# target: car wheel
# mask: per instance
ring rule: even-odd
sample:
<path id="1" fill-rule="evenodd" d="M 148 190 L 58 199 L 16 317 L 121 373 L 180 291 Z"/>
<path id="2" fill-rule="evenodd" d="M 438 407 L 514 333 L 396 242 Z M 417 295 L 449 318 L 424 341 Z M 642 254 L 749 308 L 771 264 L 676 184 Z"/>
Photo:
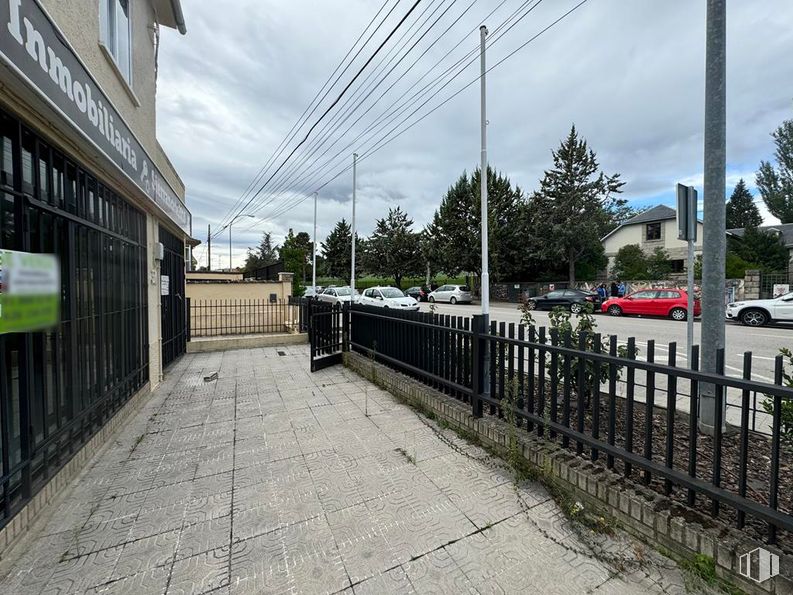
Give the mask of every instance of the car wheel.
<path id="1" fill-rule="evenodd" d="M 457 301 L 456 297 L 452 296 L 450 299 L 450 303 L 451 305 L 455 305 L 457 302 Z"/>
<path id="2" fill-rule="evenodd" d="M 526 308 L 529 310 L 535 310 L 537 306 L 536 302 L 532 301 L 533 300 L 528 300 L 526 303 Z"/>
<path id="3" fill-rule="evenodd" d="M 428 299 L 428 300 L 430 303 L 434 303 L 435 302 L 435 298 L 432 296 L 431 295 Z"/>
<path id="4" fill-rule="evenodd" d="M 582 305 L 578 303 L 573 303 L 570 305 L 570 309 L 571 313 L 576 314 L 580 313 L 583 309 Z"/>
<path id="5" fill-rule="evenodd" d="M 622 314 L 622 309 L 617 305 L 613 305 L 608 307 L 607 311 L 609 315 L 614 316 L 621 316 Z"/>
<path id="6" fill-rule="evenodd" d="M 676 321 L 686 321 L 687 317 L 687 313 L 686 309 L 682 308 L 673 308 L 670 312 L 669 317 Z"/>
<path id="7" fill-rule="evenodd" d="M 767 313 L 762 310 L 754 309 L 749 309 L 741 313 L 740 317 L 742 324 L 749 326 L 763 326 L 768 323 L 769 319 Z"/>

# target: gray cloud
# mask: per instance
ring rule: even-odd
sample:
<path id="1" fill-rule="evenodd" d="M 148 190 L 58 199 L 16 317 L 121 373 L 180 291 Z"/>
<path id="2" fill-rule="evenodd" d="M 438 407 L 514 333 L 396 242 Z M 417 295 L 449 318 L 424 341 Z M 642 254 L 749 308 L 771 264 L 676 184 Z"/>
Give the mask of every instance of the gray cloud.
<path id="1" fill-rule="evenodd" d="M 671 200 L 673 184 L 686 180 L 701 185 L 704 81 L 704 4 L 685 0 L 593 0 L 488 75 L 489 161 L 529 193 L 535 188 L 555 149 L 573 122 L 594 148 L 605 171 L 621 173 L 626 182 L 625 196 L 638 204 Z M 158 136 L 187 185 L 188 204 L 194 215 L 194 235 L 205 241 L 207 222 L 216 227 L 281 141 L 380 5 L 380 0 L 275 1 L 241 0 L 220 10 L 217 3 L 184 1 L 188 36 L 164 30 L 160 55 L 158 110 Z M 728 9 L 728 185 L 742 175 L 753 188 L 753 170 L 774 150 L 770 133 L 783 119 L 793 116 L 793 60 L 793 7 L 785 0 L 771 0 L 761 3 L 730 3 Z M 398 139 L 360 163 L 357 214 L 360 232 L 367 234 L 390 206 L 401 205 L 421 226 L 430 219 L 444 192 L 462 171 L 476 168 L 479 158 L 478 85 L 472 86 Z M 308 196 L 317 185 L 297 184 L 290 180 L 268 205 L 255 213 L 266 220 L 240 219 L 234 226 L 234 259 L 238 265 L 263 231 L 271 231 L 279 242 L 289 229 L 312 231 L 313 202 L 310 197 L 286 213 L 283 207 Z M 352 131 L 338 142 L 330 155 L 346 145 L 425 71 L 497 5 L 478 1 L 465 17 L 364 117 L 351 117 Z M 571 0 L 547 1 L 489 49 L 488 60 L 492 65 L 574 4 Z M 351 172 L 346 172 L 322 189 L 319 206 L 319 234 L 323 238 L 341 217 L 350 218 Z M 419 10 L 454 5 L 416 50 L 421 50 L 468 5 L 468 1 L 424 0 Z M 449 87 L 433 95 L 432 107 L 479 74 L 476 61 Z M 509 0 L 487 23 L 492 32 L 521 2 Z M 363 155 L 367 147 L 356 145 L 342 152 L 331 174 L 350 164 L 353 148 Z M 228 234 L 217 241 L 215 266 L 228 263 Z M 369 105 L 419 54 L 413 53 L 365 104 Z M 410 3 L 400 3 L 376 40 L 403 15 Z M 477 46 L 478 33 L 471 33 L 454 58 Z M 319 165 L 309 160 L 301 170 L 312 177 Z M 339 91 L 338 85 L 311 120 L 315 119 Z M 355 64 L 360 66 L 375 46 L 370 44 Z"/>

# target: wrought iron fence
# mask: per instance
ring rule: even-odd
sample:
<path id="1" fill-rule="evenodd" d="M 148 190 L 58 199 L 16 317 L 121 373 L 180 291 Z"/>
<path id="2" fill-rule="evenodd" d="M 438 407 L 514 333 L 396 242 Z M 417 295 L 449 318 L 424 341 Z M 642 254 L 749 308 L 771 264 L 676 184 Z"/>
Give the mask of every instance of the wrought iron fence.
<path id="1" fill-rule="evenodd" d="M 261 299 L 214 299 L 198 300 L 188 298 L 189 330 L 191 339 L 205 337 L 232 335 L 278 333 L 282 333 L 300 326 L 300 310 L 289 301 L 272 301 Z"/>
<path id="2" fill-rule="evenodd" d="M 608 338 L 592 333 L 561 333 L 557 330 L 492 322 L 488 333 L 479 315 L 471 319 L 422 313 L 396 312 L 353 304 L 349 312 L 349 347 L 470 404 L 474 416 L 490 415 L 503 417 L 510 408 L 518 424 L 524 429 L 646 485 L 689 506 L 766 537 L 770 543 L 776 543 L 783 532 L 790 547 L 793 528 L 793 437 L 788 419 L 793 413 L 793 389 L 783 386 L 784 360 L 776 357 L 774 383 L 751 380 L 751 353 L 744 356 L 743 378 L 724 376 L 724 350 L 718 353 L 719 374 L 699 372 L 699 347 L 695 348 L 690 367 L 681 367 L 675 342 L 666 347 L 665 362 L 656 361 L 655 342 L 649 341 L 640 354 L 633 337 L 621 344 L 614 335 Z M 699 430 L 699 393 L 704 385 L 712 386 L 717 401 L 715 426 L 710 434 Z M 762 396 L 767 433 L 754 432 L 752 419 L 758 418 L 757 394 Z"/>

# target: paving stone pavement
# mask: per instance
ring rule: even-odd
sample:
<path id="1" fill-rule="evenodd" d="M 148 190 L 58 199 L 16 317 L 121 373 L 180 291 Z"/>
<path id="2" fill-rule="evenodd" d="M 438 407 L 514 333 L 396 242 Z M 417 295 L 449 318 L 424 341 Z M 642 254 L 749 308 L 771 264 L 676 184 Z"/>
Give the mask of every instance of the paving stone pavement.
<path id="1" fill-rule="evenodd" d="M 385 594 L 390 593 L 685 593 L 682 576 L 670 561 L 624 538 L 587 537 L 574 529 L 540 485 L 529 482 L 515 486 L 510 472 L 480 449 L 437 427 L 365 380 L 339 366 L 311 375 L 305 345 L 186 355 L 170 369 L 163 384 L 111 444 L 100 452 L 32 532 L 0 562 L 0 593 L 130 593 L 291 593 Z M 220 378 L 205 384 L 204 377 L 217 371 Z"/>

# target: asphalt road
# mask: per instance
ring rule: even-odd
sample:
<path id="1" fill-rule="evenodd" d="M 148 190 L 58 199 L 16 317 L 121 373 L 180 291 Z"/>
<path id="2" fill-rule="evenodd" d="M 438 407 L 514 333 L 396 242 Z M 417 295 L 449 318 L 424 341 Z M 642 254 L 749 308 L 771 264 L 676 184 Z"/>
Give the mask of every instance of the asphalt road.
<path id="1" fill-rule="evenodd" d="M 753 355 L 753 379 L 773 382 L 774 359 L 780 347 L 793 348 L 793 325 L 774 325 L 757 328 L 747 327 L 728 321 L 726 325 L 726 351 L 725 370 L 728 375 L 742 376 L 743 351 L 751 351 Z M 677 342 L 678 365 L 686 367 L 686 324 L 667 319 L 640 317 L 613 317 L 599 313 L 596 317 L 599 331 L 605 335 L 617 335 L 621 342 L 633 336 L 641 352 L 646 353 L 647 340 L 654 339 L 656 344 L 656 361 L 666 364 L 668 356 L 668 343 Z M 516 304 L 496 303 L 491 305 L 491 320 L 508 323 L 520 323 L 521 314 Z M 438 314 L 452 314 L 468 316 L 479 313 L 482 308 L 478 305 L 462 305 L 436 304 Z M 539 326 L 550 326 L 547 311 L 533 311 L 533 316 Z M 695 344 L 699 343 L 700 322 L 696 320 L 694 330 Z M 421 311 L 429 311 L 429 303 L 421 303 Z"/>

